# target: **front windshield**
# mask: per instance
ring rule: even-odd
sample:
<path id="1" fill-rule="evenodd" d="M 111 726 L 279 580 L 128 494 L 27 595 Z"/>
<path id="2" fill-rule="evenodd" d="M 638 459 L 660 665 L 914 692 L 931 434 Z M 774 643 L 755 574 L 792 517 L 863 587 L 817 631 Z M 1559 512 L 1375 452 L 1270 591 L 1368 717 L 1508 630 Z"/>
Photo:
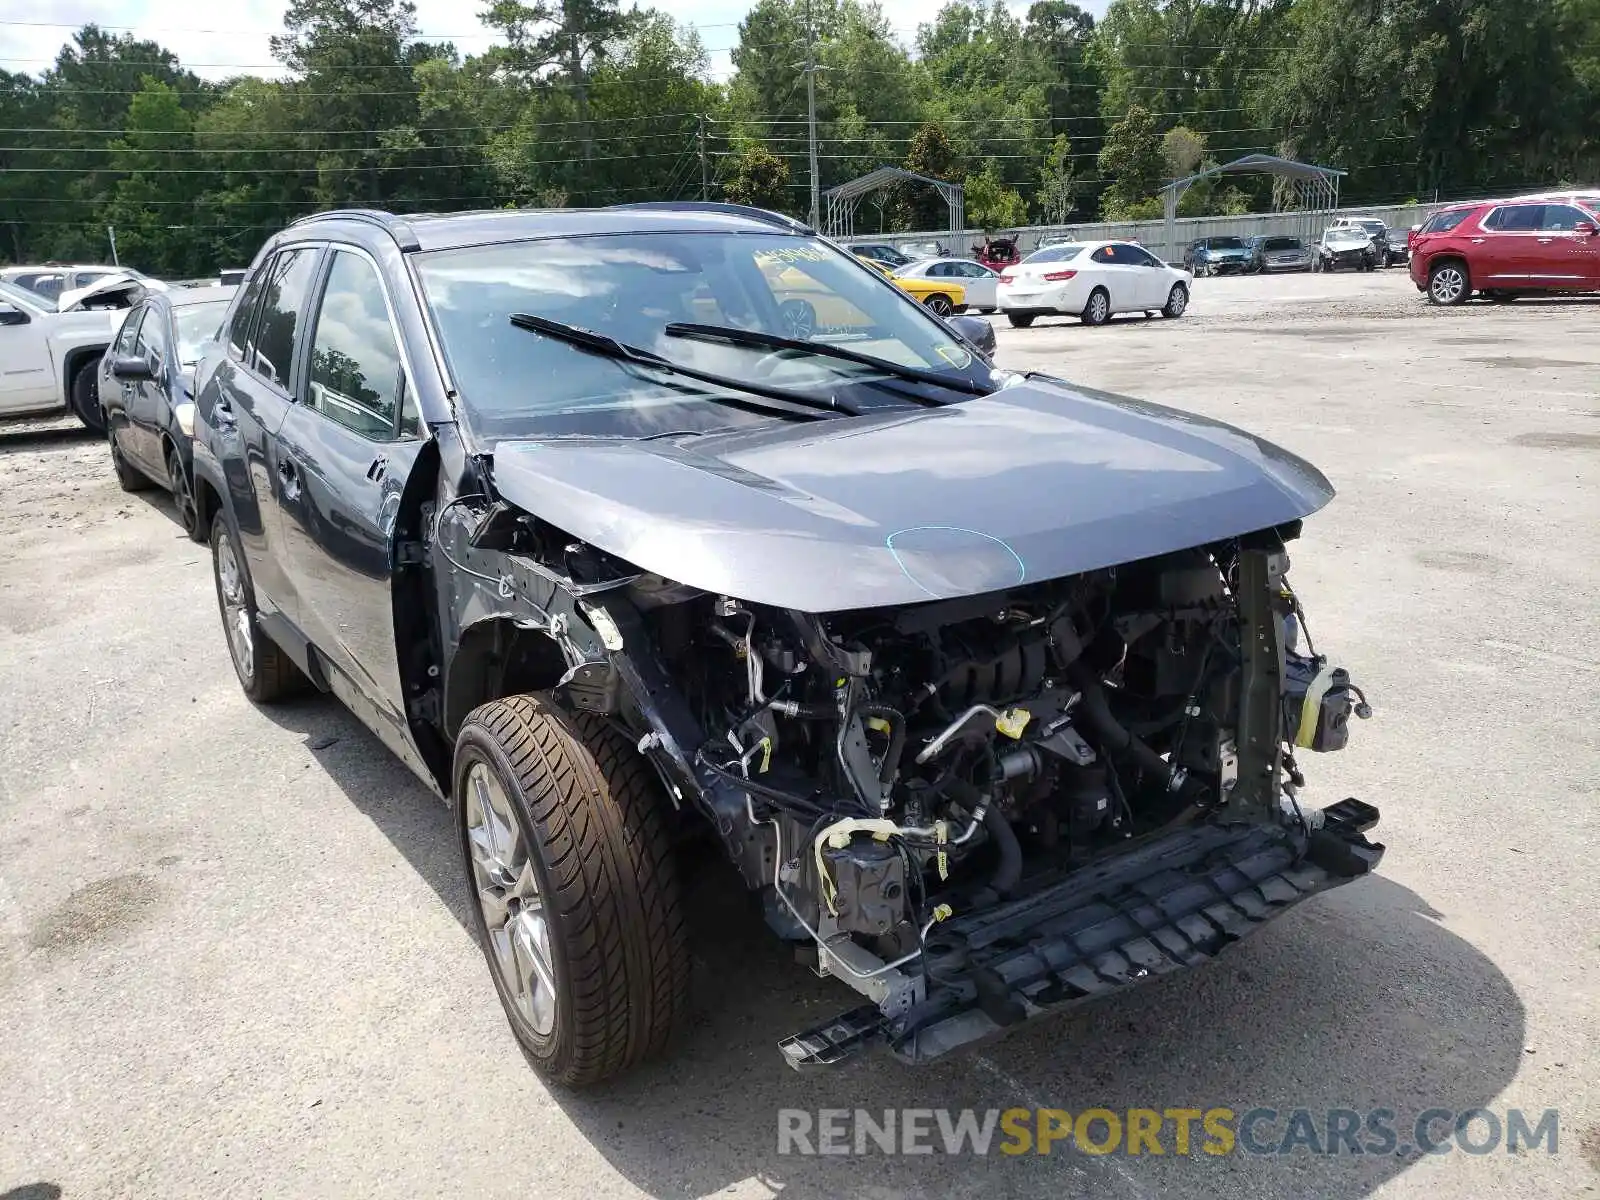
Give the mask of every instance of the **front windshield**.
<path id="1" fill-rule="evenodd" d="M 1364 231 L 1354 228 L 1342 228 L 1329 231 L 1326 235 L 1326 240 L 1330 243 L 1360 243 L 1365 244 L 1369 239 Z"/>
<path id="2" fill-rule="evenodd" d="M 1264 250 L 1273 251 L 1293 250 L 1300 248 L 1297 239 L 1286 237 L 1265 238 L 1263 245 Z"/>
<path id="3" fill-rule="evenodd" d="M 951 376 L 953 384 L 988 385 L 990 370 L 963 347 L 958 338 L 903 291 L 818 238 L 780 233 L 685 233 L 677 231 L 573 237 L 435 251 L 417 256 L 418 275 L 462 402 L 481 436 L 559 435 L 634 436 L 707 429 L 774 419 L 715 401 L 750 399 L 739 390 L 595 356 L 563 341 L 512 325 L 512 314 L 527 314 L 587 329 L 680 364 L 752 384 L 844 400 L 851 406 L 906 405 L 905 392 L 945 402 L 965 396 L 930 383 L 885 382 L 886 371 L 834 358 L 671 336 L 665 328 L 672 323 L 716 326 L 833 346 L 901 367 Z"/>
<path id="4" fill-rule="evenodd" d="M 205 344 L 215 338 L 229 302 L 225 299 L 217 301 L 175 307 L 175 321 L 177 333 L 179 362 L 185 365 L 198 362 L 202 355 Z"/>
<path id="5" fill-rule="evenodd" d="M 1237 237 L 1216 237 L 1211 239 L 1210 244 L 1211 249 L 1226 250 L 1245 249 L 1243 241 Z"/>

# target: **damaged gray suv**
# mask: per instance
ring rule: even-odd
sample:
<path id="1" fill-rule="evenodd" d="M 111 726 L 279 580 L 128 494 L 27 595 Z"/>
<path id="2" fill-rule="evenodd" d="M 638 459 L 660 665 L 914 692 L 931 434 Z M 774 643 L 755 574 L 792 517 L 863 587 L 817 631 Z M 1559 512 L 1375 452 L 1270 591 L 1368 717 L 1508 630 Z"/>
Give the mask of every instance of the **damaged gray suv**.
<path id="1" fill-rule="evenodd" d="M 811 1068 L 875 1045 L 914 1063 L 1137 981 L 1200 963 L 1303 899 L 1372 871 L 1384 849 L 1366 838 L 1378 812 L 1354 798 L 1317 808 L 1301 797 L 1306 753 L 1341 748 L 1366 702 L 1347 674 L 1312 651 L 1284 548 L 1334 493 L 1314 467 L 1246 433 L 1194 415 L 992 367 L 969 338 L 810 229 L 767 212 L 708 204 L 400 217 L 360 210 L 298 221 L 264 246 L 199 377 L 194 451 L 196 504 L 210 534 L 223 627 L 241 685 L 262 704 L 311 688 L 333 692 L 454 808 L 465 892 L 514 1036 L 549 1079 L 574 1086 L 616 1074 L 660 1049 L 686 1013 L 689 972 L 677 840 L 697 835 L 717 842 L 758 898 L 775 937 L 809 947 L 817 970 L 841 983 L 841 1014 L 780 1042 L 786 1062 Z"/>

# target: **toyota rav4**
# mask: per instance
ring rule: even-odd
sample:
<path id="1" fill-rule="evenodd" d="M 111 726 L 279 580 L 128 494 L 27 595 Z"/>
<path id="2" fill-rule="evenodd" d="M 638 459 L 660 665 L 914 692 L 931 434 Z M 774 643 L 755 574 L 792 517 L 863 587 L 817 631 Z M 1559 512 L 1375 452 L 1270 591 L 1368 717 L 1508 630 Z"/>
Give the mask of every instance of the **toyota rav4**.
<path id="1" fill-rule="evenodd" d="M 1197 965 L 1306 898 L 1370 872 L 1383 850 L 1365 837 L 1378 813 L 1354 798 L 1318 807 L 1302 792 L 1306 753 L 1339 749 L 1366 702 L 1346 672 L 1312 652 L 1284 548 L 1334 491 L 1308 463 L 1241 430 L 1188 413 L 992 367 L 954 330 L 870 268 L 793 221 L 754 210 L 703 204 L 402 217 L 355 210 L 303 219 L 266 243 L 199 377 L 194 442 L 195 502 L 210 531 L 217 600 L 238 681 L 262 704 L 310 687 L 334 693 L 454 808 L 464 892 L 511 1030 L 541 1071 L 569 1086 L 609 1076 L 661 1048 L 685 1014 L 689 969 L 676 840 L 699 836 L 718 844 L 759 899 L 771 929 L 855 995 L 840 1015 L 781 1041 L 791 1066 L 825 1065 L 875 1043 L 914 1063 L 1142 979 Z"/>

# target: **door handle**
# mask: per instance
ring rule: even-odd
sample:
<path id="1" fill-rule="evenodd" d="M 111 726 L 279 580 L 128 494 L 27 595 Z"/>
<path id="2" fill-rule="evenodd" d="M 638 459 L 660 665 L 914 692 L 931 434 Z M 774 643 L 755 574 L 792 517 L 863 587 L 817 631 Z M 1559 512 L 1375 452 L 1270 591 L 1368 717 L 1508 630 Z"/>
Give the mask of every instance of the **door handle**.
<path id="1" fill-rule="evenodd" d="M 1537 238 L 1540 245 L 1546 245 L 1551 244 L 1554 239 L 1546 237 Z"/>
<path id="2" fill-rule="evenodd" d="M 1473 238 L 1472 240 L 1473 244 L 1483 244 L 1486 239 L 1480 237 L 1478 238 Z"/>
<path id="3" fill-rule="evenodd" d="M 387 464 L 386 457 L 380 455 L 373 460 L 366 472 L 366 478 L 371 482 L 381 483 L 385 476 Z"/>
<path id="4" fill-rule="evenodd" d="M 225 397 L 219 397 L 213 408 L 213 419 L 219 429 L 231 429 L 236 426 L 237 420 L 229 403 Z"/>

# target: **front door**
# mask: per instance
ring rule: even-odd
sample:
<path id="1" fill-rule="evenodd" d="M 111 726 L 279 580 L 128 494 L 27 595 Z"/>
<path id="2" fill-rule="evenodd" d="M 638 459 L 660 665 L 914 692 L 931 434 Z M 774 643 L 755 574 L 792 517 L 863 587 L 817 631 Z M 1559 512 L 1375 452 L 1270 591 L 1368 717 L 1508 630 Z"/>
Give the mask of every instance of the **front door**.
<path id="1" fill-rule="evenodd" d="M 166 479 L 165 455 L 162 438 L 165 421 L 166 398 L 164 392 L 166 375 L 171 359 L 171 340 L 168 333 L 166 314 L 153 304 L 146 306 L 130 355 L 143 361 L 150 367 L 151 379 L 124 382 L 122 392 L 126 419 L 124 435 L 120 443 L 124 452 L 154 478 Z"/>
<path id="2" fill-rule="evenodd" d="M 61 403 L 52 358 L 48 349 L 44 316 L 24 303 L 7 295 L 0 295 L 0 413 L 25 412 Z"/>
<path id="3" fill-rule="evenodd" d="M 1545 204 L 1540 232 L 1533 242 L 1536 248 L 1530 268 L 1530 283 L 1538 287 L 1579 290 L 1600 286 L 1600 236 L 1576 232 L 1579 224 L 1594 226 L 1596 219 L 1576 206 L 1561 204 Z"/>
<path id="4" fill-rule="evenodd" d="M 384 285 L 374 264 L 359 252 L 335 248 L 313 321 L 307 373 L 279 435 L 281 453 L 295 483 L 282 492 L 287 568 L 300 605 L 298 624 L 322 654 L 395 728 L 404 727 L 404 704 L 397 657 L 392 594 L 393 536 L 403 491 L 423 443 L 408 403 L 397 338 L 385 301 Z"/>

